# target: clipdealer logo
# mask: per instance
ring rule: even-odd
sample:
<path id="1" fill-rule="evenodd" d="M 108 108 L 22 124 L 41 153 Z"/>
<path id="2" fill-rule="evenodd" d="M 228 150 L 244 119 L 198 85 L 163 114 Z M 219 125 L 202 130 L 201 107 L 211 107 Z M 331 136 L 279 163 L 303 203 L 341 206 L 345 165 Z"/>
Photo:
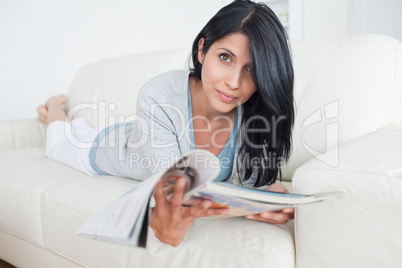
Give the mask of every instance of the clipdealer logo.
<path id="1" fill-rule="evenodd" d="M 315 158 L 328 165 L 332 167 L 337 167 L 339 163 L 339 101 L 337 100 L 324 106 L 324 109 L 318 109 L 314 112 L 303 122 L 301 135 L 303 147 Z M 321 152 L 311 147 L 306 141 L 307 139 L 305 135 L 305 132 L 307 128 L 315 124 L 321 123 L 325 120 L 325 151 Z M 325 154 L 331 149 L 331 154 Z"/>

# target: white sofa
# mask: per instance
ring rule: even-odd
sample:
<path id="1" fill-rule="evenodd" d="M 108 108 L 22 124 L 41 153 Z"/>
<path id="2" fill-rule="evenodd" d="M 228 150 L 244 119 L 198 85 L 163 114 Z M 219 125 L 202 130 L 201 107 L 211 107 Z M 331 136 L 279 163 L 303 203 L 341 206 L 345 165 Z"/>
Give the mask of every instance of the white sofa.
<path id="1" fill-rule="evenodd" d="M 294 147 L 291 159 L 284 171 L 284 179 L 293 183 L 294 192 L 307 193 L 340 190 L 344 191 L 344 197 L 297 209 L 295 220 L 285 225 L 274 225 L 238 218 L 217 221 L 205 219 L 197 221 L 181 245 L 176 248 L 160 243 L 150 231 L 147 250 L 77 237 L 74 233 L 87 218 L 136 184 L 134 180 L 108 176 L 89 177 L 68 167 L 45 158 L 45 128 L 34 119 L 0 121 L 0 258 L 18 267 L 223 267 L 328 268 L 333 267 L 352 268 L 402 267 L 402 43 L 386 36 L 364 35 L 335 40 L 291 41 L 296 78 L 295 89 L 297 113 L 294 131 Z M 106 60 L 84 67 L 77 75 L 69 91 L 69 101 L 66 108 L 72 116 L 84 116 L 95 126 L 103 126 L 123 120 L 134 114 L 137 91 L 147 79 L 166 70 L 187 67 L 189 52 L 188 48 L 141 54 Z"/>

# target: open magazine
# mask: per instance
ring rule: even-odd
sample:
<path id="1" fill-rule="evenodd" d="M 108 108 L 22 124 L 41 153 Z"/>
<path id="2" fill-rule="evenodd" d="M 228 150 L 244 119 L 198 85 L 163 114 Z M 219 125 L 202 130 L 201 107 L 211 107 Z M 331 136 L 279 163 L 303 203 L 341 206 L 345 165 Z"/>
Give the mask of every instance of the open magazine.
<path id="1" fill-rule="evenodd" d="M 85 222 L 75 234 L 85 237 L 142 247 L 146 247 L 148 224 L 150 217 L 150 201 L 157 183 L 161 178 L 163 182 L 163 188 L 168 199 L 172 196 L 177 178 L 184 177 L 186 181 L 186 187 L 182 205 L 189 206 L 206 199 L 213 201 L 212 207 L 228 207 L 228 214 L 217 216 L 218 218 L 239 216 L 283 209 L 289 207 L 293 207 L 320 202 L 326 199 L 340 196 L 342 192 L 333 192 L 308 195 L 279 193 L 255 189 L 251 189 L 222 182 L 213 182 L 220 172 L 219 160 L 211 152 L 204 150 L 195 150 L 184 155 L 167 170 L 159 173 L 154 174 L 94 215 Z"/>

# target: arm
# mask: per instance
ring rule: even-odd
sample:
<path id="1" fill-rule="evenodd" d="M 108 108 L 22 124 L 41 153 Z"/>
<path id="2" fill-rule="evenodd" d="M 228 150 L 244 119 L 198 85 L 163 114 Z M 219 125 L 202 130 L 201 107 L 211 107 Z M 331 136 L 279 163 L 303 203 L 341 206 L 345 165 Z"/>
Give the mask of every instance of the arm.
<path id="1" fill-rule="evenodd" d="M 174 102 L 169 95 L 173 90 L 172 85 L 163 85 L 157 78 L 156 81 L 151 80 L 140 90 L 137 100 L 137 107 L 135 120 L 129 140 L 129 153 L 139 155 L 143 163 L 147 162 L 151 164 L 149 167 L 141 168 L 147 171 L 146 177 L 153 173 L 160 171 L 167 167 L 187 151 L 180 147 L 180 141 L 186 138 L 181 134 L 186 132 L 187 121 L 182 107 L 170 103 Z"/>
<path id="2" fill-rule="evenodd" d="M 184 139 L 179 134 L 185 130 L 185 123 L 177 122 L 175 119 L 178 109 L 168 107 L 169 103 L 176 102 L 178 100 L 172 100 L 171 93 L 174 89 L 175 85 L 169 84 L 169 78 L 166 74 L 152 79 L 143 86 L 138 94 L 135 114 L 124 118 L 125 122 L 118 125 L 118 127 L 115 125 L 103 130 L 99 136 L 99 145 L 96 149 L 95 163 L 102 172 L 132 178 L 136 180 L 143 180 L 147 178 L 152 174 L 160 171 L 168 167 L 181 155 L 187 151 L 180 148 L 180 141 Z"/>

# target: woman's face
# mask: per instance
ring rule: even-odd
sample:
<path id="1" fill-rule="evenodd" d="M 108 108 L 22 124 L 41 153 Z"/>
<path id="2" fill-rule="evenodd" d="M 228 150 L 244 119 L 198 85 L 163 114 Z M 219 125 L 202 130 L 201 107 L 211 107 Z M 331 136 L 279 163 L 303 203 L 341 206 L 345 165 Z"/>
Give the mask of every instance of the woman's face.
<path id="1" fill-rule="evenodd" d="M 201 78 L 203 89 L 213 109 L 222 113 L 227 113 L 244 103 L 255 93 L 256 87 L 253 81 L 251 68 L 252 64 L 250 56 L 248 39 L 245 35 L 238 33 L 233 33 L 213 43 L 205 55 L 202 51 L 202 48 L 204 43 L 204 39 L 200 39 L 199 46 L 198 59 L 202 65 Z"/>

